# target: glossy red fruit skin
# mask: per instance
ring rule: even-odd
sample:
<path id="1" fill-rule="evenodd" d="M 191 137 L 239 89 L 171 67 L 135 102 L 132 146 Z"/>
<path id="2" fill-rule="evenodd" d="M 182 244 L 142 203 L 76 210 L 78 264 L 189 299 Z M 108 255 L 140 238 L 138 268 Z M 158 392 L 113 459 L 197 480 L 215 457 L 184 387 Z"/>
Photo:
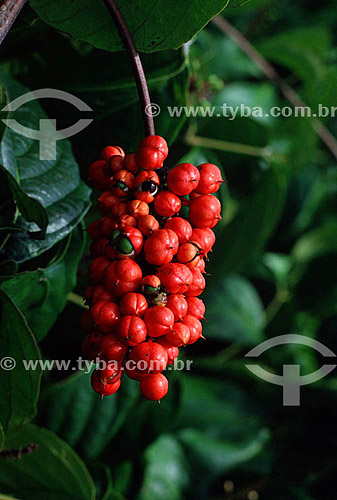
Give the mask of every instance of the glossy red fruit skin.
<path id="1" fill-rule="evenodd" d="M 137 372 L 135 368 L 128 368 L 126 365 L 125 370 L 126 375 L 130 378 L 130 379 L 138 381 L 138 382 L 147 376 L 148 376 L 148 373 L 141 373 Z"/>
<path id="2" fill-rule="evenodd" d="M 167 364 L 168 358 L 167 352 L 163 346 L 156 342 L 142 342 L 132 349 L 129 356 L 129 365 L 133 364 L 135 367 L 135 371 L 142 374 L 147 373 L 159 373 L 165 369 Z"/>
<path id="3" fill-rule="evenodd" d="M 200 178 L 199 183 L 196 189 L 196 192 L 203 195 L 210 194 L 217 192 L 220 187 L 222 182 L 223 182 L 221 172 L 219 168 L 215 164 L 206 163 L 202 164 L 198 167 L 200 174 Z"/>
<path id="4" fill-rule="evenodd" d="M 116 383 L 109 384 L 105 383 L 99 378 L 99 374 L 98 370 L 95 370 L 92 374 L 91 379 L 91 383 L 92 387 L 95 391 L 103 397 L 104 396 L 109 396 L 115 393 L 119 388 L 121 383 L 120 379 L 115 382 Z"/>
<path id="5" fill-rule="evenodd" d="M 106 270 L 110 264 L 111 263 L 109 259 L 103 256 L 102 256 L 95 258 L 91 263 L 89 267 L 88 276 L 90 280 L 93 284 L 97 284 L 102 282 L 104 278 L 104 275 Z"/>
<path id="6" fill-rule="evenodd" d="M 142 169 L 147 170 L 155 170 L 162 167 L 163 163 L 166 158 L 168 154 L 168 150 L 166 140 L 159 136 L 148 136 L 143 139 L 140 144 L 138 150 L 136 154 L 136 159 L 137 163 Z"/>
<path id="7" fill-rule="evenodd" d="M 133 187 L 134 175 L 126 169 L 122 169 L 115 173 L 113 177 L 114 177 L 114 181 L 111 190 L 112 194 L 118 197 L 124 197 L 128 195 Z M 120 187 L 120 182 L 121 184 L 124 187 Z"/>
<path id="8" fill-rule="evenodd" d="M 202 274 L 199 270 L 195 269 L 191 269 L 192 274 L 193 278 L 192 283 L 188 289 L 185 293 L 186 297 L 195 297 L 199 295 L 204 291 L 206 283 L 204 278 Z"/>
<path id="9" fill-rule="evenodd" d="M 133 251 L 132 255 L 128 254 L 121 254 L 116 250 L 114 258 L 119 259 L 127 259 L 134 256 L 138 255 L 141 251 L 143 247 L 143 235 L 140 230 L 134 227 L 130 226 L 124 226 L 122 232 L 123 236 L 128 238 L 133 247 Z"/>
<path id="10" fill-rule="evenodd" d="M 88 172 L 88 180 L 91 185 L 97 189 L 102 191 L 110 189 L 113 183 L 113 177 L 106 174 L 106 162 L 103 160 L 93 162 L 89 167 Z"/>
<path id="11" fill-rule="evenodd" d="M 103 336 L 100 341 L 99 346 L 99 352 L 100 356 L 106 360 L 111 361 L 122 361 L 125 356 L 126 356 L 127 352 L 127 348 L 126 344 L 118 340 L 115 335 L 111 334 Z"/>
<path id="12" fill-rule="evenodd" d="M 159 337 L 171 331 L 174 323 L 174 314 L 170 309 L 165 306 L 154 306 L 149 308 L 146 312 L 144 316 L 144 320 L 146 324 L 148 331 L 148 335 L 151 337 Z"/>
<path id="13" fill-rule="evenodd" d="M 217 224 L 221 217 L 221 205 L 219 200 L 215 196 L 211 195 L 201 195 L 192 202 L 189 211 L 189 220 L 193 226 L 201 228 L 212 228 Z"/>
<path id="14" fill-rule="evenodd" d="M 198 263 L 202 257 L 201 256 L 200 249 L 198 245 L 193 243 L 187 242 L 189 243 L 185 243 L 180 246 L 177 255 L 177 261 L 187 265 L 190 269 L 194 268 Z"/>
<path id="15" fill-rule="evenodd" d="M 141 279 L 141 291 L 148 296 L 153 294 L 159 291 L 159 288 L 161 284 L 160 279 L 155 275 L 148 275 Z"/>
<path id="16" fill-rule="evenodd" d="M 82 351 L 86 359 L 90 360 L 94 360 L 98 357 L 100 350 L 100 343 L 103 337 L 102 333 L 96 330 L 86 335 L 86 336 L 83 341 L 82 346 Z"/>
<path id="17" fill-rule="evenodd" d="M 175 232 L 169 229 L 159 229 L 150 236 L 146 241 L 144 245 L 145 258 L 148 263 L 152 264 L 157 266 L 169 263 L 177 252 L 179 247 L 179 241 L 177 236 Z"/>
<path id="18" fill-rule="evenodd" d="M 167 365 L 168 365 L 172 364 L 179 354 L 179 348 L 173 346 L 166 341 L 165 336 L 163 337 L 157 338 L 156 341 L 158 343 L 164 347 L 167 353 L 168 357 Z"/>
<path id="19" fill-rule="evenodd" d="M 142 318 L 148 308 L 148 304 L 146 298 L 140 293 L 131 292 L 124 295 L 121 300 L 120 305 L 120 311 L 124 316 L 129 315 L 134 315 Z"/>
<path id="20" fill-rule="evenodd" d="M 160 180 L 156 172 L 152 170 L 143 171 L 138 174 L 134 180 L 133 186 L 135 190 L 134 194 L 135 198 L 148 203 L 152 203 L 156 194 L 157 194 L 158 188 L 160 184 Z M 149 183 L 151 183 L 151 189 L 147 188 Z"/>
<path id="21" fill-rule="evenodd" d="M 136 153 L 132 153 L 130 154 L 126 154 L 123 165 L 124 169 L 125 168 L 131 172 L 135 174 L 139 171 L 139 166 L 137 165 L 136 158 Z"/>
<path id="22" fill-rule="evenodd" d="M 86 289 L 84 297 L 86 302 L 88 305 L 92 305 L 96 302 L 100 300 L 109 301 L 113 303 L 114 299 L 111 293 L 102 285 L 96 285 L 90 287 Z"/>
<path id="23" fill-rule="evenodd" d="M 160 374 L 151 374 L 146 377 L 140 381 L 140 389 L 143 396 L 148 399 L 154 401 L 158 401 L 166 395 L 168 391 L 168 381 L 163 374 L 159 373 Z"/>
<path id="24" fill-rule="evenodd" d="M 188 342 L 188 344 L 192 344 L 196 342 L 202 335 L 202 327 L 201 323 L 198 319 L 193 316 L 189 315 L 186 315 L 183 320 L 183 323 L 189 328 L 190 332 L 190 338 Z"/>
<path id="25" fill-rule="evenodd" d="M 108 362 L 105 367 L 101 369 L 97 369 L 98 373 L 97 375 L 101 382 L 102 381 L 104 385 L 105 384 L 113 384 L 117 382 L 121 377 L 123 373 L 123 371 L 121 363 L 116 362 L 118 361 L 113 360 L 112 362 Z"/>
<path id="26" fill-rule="evenodd" d="M 112 156 L 119 155 L 123 157 L 124 159 L 125 154 L 123 150 L 123 149 L 118 146 L 106 146 L 100 153 L 99 155 L 102 160 L 107 160 Z"/>
<path id="27" fill-rule="evenodd" d="M 99 240 L 94 242 L 90 245 L 90 255 L 93 257 L 104 256 L 104 255 L 109 258 L 111 258 L 108 251 L 108 248 L 110 244 L 108 238 L 103 238 Z"/>
<path id="28" fill-rule="evenodd" d="M 201 273 L 205 273 L 206 263 L 205 265 L 205 260 L 203 259 L 201 259 L 197 265 L 196 264 L 195 269 L 198 269 Z"/>
<path id="29" fill-rule="evenodd" d="M 200 248 L 203 256 L 207 256 L 208 252 L 210 252 L 215 242 L 215 235 L 211 228 L 194 228 L 190 237 L 190 241 L 196 243 Z"/>
<path id="30" fill-rule="evenodd" d="M 119 321 L 121 317 L 120 312 L 118 306 L 115 302 L 110 302 L 102 300 L 97 302 L 91 307 L 90 312 L 92 318 L 97 328 L 104 333 L 108 333 L 112 332 Z"/>
<path id="31" fill-rule="evenodd" d="M 183 295 L 179 294 L 170 294 L 172 295 L 168 295 L 168 298 L 166 306 L 173 312 L 175 321 L 176 322 L 180 320 L 187 314 L 188 308 L 188 304 L 186 300 Z"/>
<path id="32" fill-rule="evenodd" d="M 149 208 L 148 204 L 140 200 L 132 200 L 128 205 L 128 213 L 136 219 L 139 219 L 140 216 L 147 215 L 149 214 Z"/>
<path id="33" fill-rule="evenodd" d="M 173 193 L 164 190 L 159 192 L 156 196 L 154 202 L 154 208 L 158 215 L 165 217 L 171 217 L 179 212 L 181 208 L 181 201 L 178 196 Z"/>
<path id="34" fill-rule="evenodd" d="M 166 342 L 173 346 L 178 347 L 188 344 L 190 337 L 190 331 L 187 325 L 184 324 L 180 322 L 176 322 L 173 326 L 173 330 L 167 334 L 166 333 L 165 338 Z"/>
<path id="35" fill-rule="evenodd" d="M 204 319 L 205 310 L 205 306 L 201 298 L 191 296 L 193 297 L 187 297 L 186 302 L 187 300 L 188 308 L 188 314 L 193 316 L 197 318 L 199 320 Z"/>
<path id="36" fill-rule="evenodd" d="M 181 244 L 187 243 L 190 239 L 192 235 L 192 226 L 187 220 L 180 217 L 175 217 L 173 218 L 168 220 L 165 224 L 164 229 L 170 229 L 174 231 L 178 237 L 180 245 Z"/>
<path id="37" fill-rule="evenodd" d="M 101 237 L 104 237 L 109 238 L 111 234 L 111 232 L 117 229 L 118 225 L 117 221 L 113 218 L 108 216 L 103 216 L 98 220 Z"/>
<path id="38" fill-rule="evenodd" d="M 138 264 L 131 260 L 117 260 L 110 263 L 105 272 L 105 278 L 104 282 L 106 287 L 114 296 L 119 298 L 126 293 L 136 291 L 140 284 L 142 277 L 142 271 Z"/>
<path id="39" fill-rule="evenodd" d="M 183 264 L 179 263 L 171 263 L 161 266 L 157 271 L 157 275 L 159 278 L 163 287 L 166 289 L 169 294 L 183 294 L 187 291 L 193 280 L 193 276 L 189 268 Z"/>
<path id="40" fill-rule="evenodd" d="M 140 216 L 138 220 L 138 227 L 142 234 L 147 237 L 152 235 L 151 234 L 159 229 L 159 223 L 155 217 L 151 215 L 143 215 L 145 216 Z"/>
<path id="41" fill-rule="evenodd" d="M 93 221 L 87 229 L 89 235 L 91 239 L 95 241 L 99 240 L 102 236 L 100 228 L 100 219 Z"/>
<path id="42" fill-rule="evenodd" d="M 147 328 L 145 323 L 140 317 L 128 315 L 121 318 L 116 328 L 116 336 L 121 342 L 125 342 L 129 346 L 135 346 L 141 342 L 145 341 L 147 334 Z"/>
<path id="43" fill-rule="evenodd" d="M 200 178 L 200 174 L 198 169 L 193 165 L 189 163 L 183 163 L 178 165 L 169 171 L 167 178 L 167 183 L 169 190 L 179 196 L 185 196 L 189 194 L 197 188 Z"/>
<path id="44" fill-rule="evenodd" d="M 105 169 L 108 176 L 113 176 L 119 171 L 123 169 L 123 164 L 124 160 L 123 156 L 119 155 L 113 155 L 107 160 Z"/>
<path id="45" fill-rule="evenodd" d="M 120 216 L 118 220 L 118 228 L 122 230 L 126 227 L 137 227 L 137 221 L 134 217 L 127 214 L 124 214 Z"/>

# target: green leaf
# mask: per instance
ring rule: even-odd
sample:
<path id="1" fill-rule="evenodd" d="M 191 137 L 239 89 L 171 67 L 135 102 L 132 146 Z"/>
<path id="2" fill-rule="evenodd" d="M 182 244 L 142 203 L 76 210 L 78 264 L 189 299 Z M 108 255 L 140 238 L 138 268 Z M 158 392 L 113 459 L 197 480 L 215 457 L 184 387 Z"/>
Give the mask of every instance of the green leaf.
<path id="1" fill-rule="evenodd" d="M 26 370 L 23 363 L 24 360 L 30 360 L 35 361 L 40 359 L 40 355 L 39 350 L 33 335 L 22 313 L 15 305 L 6 293 L 0 290 L 1 312 L 0 327 L 0 359 L 6 358 L 12 358 L 15 363 L 15 367 L 9 370 L 4 369 L 0 369 L 0 421 L 5 430 L 12 429 L 16 429 L 26 423 L 34 417 L 36 413 L 36 407 L 40 386 L 41 370 L 38 366 L 36 370 Z"/>
<path id="2" fill-rule="evenodd" d="M 149 2 L 144 0 L 137 0 L 130 5 L 119 2 L 120 9 L 132 34 L 138 50 L 142 52 L 154 52 L 159 50 L 176 49 L 189 40 L 208 23 L 210 19 L 226 7 L 229 2 L 224 0 L 215 0 L 207 4 L 201 0 L 190 0 L 186 3 L 182 3 L 177 0 L 172 0 L 168 8 L 168 3 L 162 0 Z M 113 21 L 103 3 L 98 0 L 91 1 L 87 0 L 83 1 L 77 0 L 70 3 L 66 0 L 58 0 L 49 5 L 42 0 L 32 0 L 30 4 L 42 20 L 60 30 L 70 34 L 74 38 L 88 42 L 96 47 L 111 51 L 122 50 L 123 47 Z"/>
<path id="3" fill-rule="evenodd" d="M 167 434 L 163 434 L 152 444 L 147 449 L 144 454 L 145 464 L 145 471 L 143 483 L 136 500 L 145 500 L 152 498 L 159 500 L 179 500 L 184 497 L 183 492 L 186 488 L 189 480 L 188 473 L 188 463 L 184 455 L 182 447 L 174 436 Z"/>
<path id="4" fill-rule="evenodd" d="M 3 448 L 4 442 L 5 437 L 3 428 L 0 422 L 0 452 L 1 452 Z"/>
<path id="5" fill-rule="evenodd" d="M 231 275 L 227 277 L 215 287 L 211 287 L 210 291 L 205 293 L 206 314 L 207 320 L 203 327 L 205 338 L 215 338 L 221 340 L 255 345 L 263 340 L 263 328 L 265 319 L 264 314 L 263 305 L 259 296 L 255 289 L 249 281 L 239 276 Z"/>
<path id="6" fill-rule="evenodd" d="M 25 500 L 35 500 L 39 498 L 47 500 L 94 500 L 95 496 L 94 484 L 87 469 L 82 461 L 70 447 L 53 433 L 45 429 L 40 428 L 34 425 L 28 425 L 12 437 L 6 439 L 6 448 L 17 448 L 26 446 L 32 443 L 39 445 L 37 450 L 27 455 L 23 455 L 20 460 L 7 460 L 2 462 L 0 470 L 0 489 L 6 493 L 13 494 Z"/>
<path id="7" fill-rule="evenodd" d="M 325 222 L 325 223 L 309 232 L 304 234 L 300 239 L 298 239 L 291 253 L 291 257 L 298 263 L 307 263 L 316 258 L 325 254 L 337 252 L 337 219 L 332 219 Z"/>
<path id="8" fill-rule="evenodd" d="M 240 209 L 231 222 L 225 226 L 219 223 L 216 232 L 217 240 L 208 270 L 215 277 L 210 280 L 212 286 L 226 273 L 238 272 L 246 269 L 250 262 L 258 257 L 272 233 L 280 217 L 285 198 L 286 186 L 286 178 L 282 171 L 276 168 L 269 168 L 260 183 L 257 189 L 246 202 L 241 203 Z"/>
<path id="9" fill-rule="evenodd" d="M 17 225 L 25 231 L 11 236 L 3 249 L 3 258 L 22 262 L 39 255 L 69 234 L 83 217 L 88 209 L 90 190 L 80 179 L 77 165 L 72 154 L 70 142 L 66 140 L 57 141 L 57 160 L 40 160 L 38 141 L 24 137 L 7 127 L 1 146 L 0 159 L 3 166 L 7 170 L 12 192 L 17 199 L 22 214 L 17 221 Z M 32 129 L 36 129 L 41 119 L 46 119 L 46 115 L 36 101 L 31 101 L 10 114 L 11 118 L 15 118 L 20 124 Z M 0 79 L 7 92 L 10 101 L 27 92 L 27 88 L 17 83 L 7 75 L 0 73 Z M 26 222 L 34 220 L 44 230 L 48 214 L 49 221 L 45 238 L 41 239 L 44 235 L 39 232 L 39 239 L 36 238 L 37 224 Z"/>
<path id="10" fill-rule="evenodd" d="M 68 295 L 76 285 L 78 265 L 83 253 L 84 243 L 84 232 L 83 227 L 79 226 L 73 233 L 66 238 L 65 247 L 60 256 L 45 269 L 41 269 L 31 272 L 26 272 L 19 274 L 3 283 L 2 288 L 11 298 L 23 313 L 34 334 L 39 342 L 46 335 L 59 315 L 66 305 Z"/>
<path id="11" fill-rule="evenodd" d="M 133 406 L 138 395 L 138 385 L 124 376 L 120 388 L 116 395 L 101 400 L 98 394 L 94 392 L 90 384 L 90 374 L 83 371 L 62 382 L 52 385 L 41 395 L 39 411 L 41 422 L 64 439 L 71 446 L 79 450 L 81 454 L 90 459 L 95 459 L 109 443 L 123 424 L 125 419 Z"/>

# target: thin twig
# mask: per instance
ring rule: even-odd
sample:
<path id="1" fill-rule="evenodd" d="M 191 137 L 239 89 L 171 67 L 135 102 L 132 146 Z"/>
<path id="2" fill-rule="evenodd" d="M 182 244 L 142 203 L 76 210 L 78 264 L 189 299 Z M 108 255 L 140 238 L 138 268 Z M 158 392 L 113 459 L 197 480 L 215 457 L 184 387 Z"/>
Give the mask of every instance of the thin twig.
<path id="1" fill-rule="evenodd" d="M 274 68 L 252 45 L 242 34 L 242 33 L 233 26 L 225 19 L 220 16 L 216 16 L 213 20 L 213 23 L 225 34 L 235 41 L 241 49 L 260 68 L 267 77 L 270 80 L 277 86 L 285 98 L 295 107 L 303 108 L 308 106 L 294 90 L 293 88 L 283 81 Z M 310 120 L 310 123 L 318 135 L 336 159 L 337 159 L 337 142 L 335 138 L 322 122 L 317 119 Z"/>
<path id="2" fill-rule="evenodd" d="M 153 116 L 146 113 L 146 109 L 149 109 L 151 102 L 147 83 L 144 71 L 140 57 L 135 45 L 131 34 L 123 16 L 120 11 L 114 0 L 103 0 L 117 28 L 122 41 L 129 56 L 140 100 L 145 132 L 146 135 L 155 135 L 155 130 Z"/>
<path id="3" fill-rule="evenodd" d="M 26 0 L 4 0 L 0 7 L 0 44 L 1 44 L 18 16 L 22 8 L 26 2 Z"/>

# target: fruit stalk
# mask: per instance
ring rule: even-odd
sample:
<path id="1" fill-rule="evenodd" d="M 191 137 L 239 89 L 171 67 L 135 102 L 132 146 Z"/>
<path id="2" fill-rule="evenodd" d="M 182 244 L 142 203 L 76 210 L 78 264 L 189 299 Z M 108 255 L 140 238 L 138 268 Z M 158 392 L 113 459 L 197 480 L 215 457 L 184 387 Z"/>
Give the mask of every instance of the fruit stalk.
<path id="1" fill-rule="evenodd" d="M 103 0 L 118 30 L 120 36 L 127 52 L 128 53 L 138 92 L 140 101 L 144 125 L 145 135 L 155 135 L 154 118 L 146 113 L 147 106 L 151 104 L 147 82 L 140 56 L 137 50 L 131 34 L 123 16 L 114 0 Z"/>
<path id="2" fill-rule="evenodd" d="M 0 44 L 1 44 L 14 23 L 26 1 L 27 0 L 4 0 L 1 5 L 0 10 Z"/>

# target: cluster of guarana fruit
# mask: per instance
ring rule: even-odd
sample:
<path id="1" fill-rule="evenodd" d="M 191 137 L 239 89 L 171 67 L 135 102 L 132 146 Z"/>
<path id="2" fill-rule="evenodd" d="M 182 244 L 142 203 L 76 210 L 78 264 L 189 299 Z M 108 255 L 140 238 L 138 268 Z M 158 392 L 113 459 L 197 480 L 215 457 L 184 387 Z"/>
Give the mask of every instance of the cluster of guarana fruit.
<path id="1" fill-rule="evenodd" d="M 168 393 L 168 380 L 161 372 L 178 357 L 180 347 L 195 343 L 202 335 L 201 321 L 204 317 L 205 307 L 199 296 L 205 288 L 205 260 L 215 241 L 213 228 L 220 219 L 221 205 L 215 194 L 222 182 L 220 169 L 213 164 L 205 163 L 197 167 L 189 163 L 181 163 L 169 171 L 163 164 L 168 154 L 167 142 L 161 137 L 153 135 L 142 140 L 136 153 L 126 154 L 120 147 L 108 146 L 100 154 L 100 159 L 89 166 L 89 183 L 102 192 L 98 199 L 98 207 L 103 216 L 91 224 L 88 231 L 92 241 L 90 249 L 92 260 L 89 269 L 90 285 L 84 296 L 89 309 L 82 315 L 82 325 L 87 334 L 83 342 L 83 353 L 88 359 L 105 361 L 104 366 L 94 371 L 91 380 L 93 389 L 103 396 L 112 395 L 119 389 L 123 373 L 140 383 L 140 392 L 149 400 L 159 400 Z"/>

